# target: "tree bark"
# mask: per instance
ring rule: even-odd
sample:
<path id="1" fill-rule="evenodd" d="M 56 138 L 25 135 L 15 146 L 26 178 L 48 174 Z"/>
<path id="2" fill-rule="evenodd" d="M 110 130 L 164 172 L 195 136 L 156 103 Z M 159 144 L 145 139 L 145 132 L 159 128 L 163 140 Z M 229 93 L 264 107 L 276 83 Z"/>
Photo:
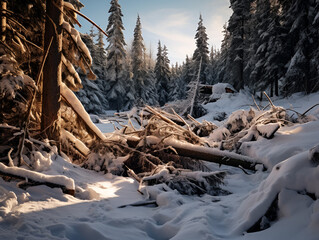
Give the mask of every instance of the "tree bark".
<path id="1" fill-rule="evenodd" d="M 63 0 L 46 0 L 46 16 L 44 40 L 44 52 L 48 48 L 51 38 L 53 37 L 52 45 L 49 51 L 48 57 L 44 67 L 43 76 L 43 87 L 42 110 L 41 129 L 46 134 L 49 139 L 56 141 L 56 142 L 59 147 L 61 129 L 59 120 L 60 118 L 60 87 L 62 80 L 62 63 L 61 59 L 62 51 L 62 29 L 63 17 L 62 12 L 63 4 Z"/>
<path id="2" fill-rule="evenodd" d="M 6 22 L 5 11 L 7 8 L 7 2 L 8 1 L 5 0 L 1 1 L 1 41 L 4 42 L 6 37 L 5 33 L 6 31 Z"/>

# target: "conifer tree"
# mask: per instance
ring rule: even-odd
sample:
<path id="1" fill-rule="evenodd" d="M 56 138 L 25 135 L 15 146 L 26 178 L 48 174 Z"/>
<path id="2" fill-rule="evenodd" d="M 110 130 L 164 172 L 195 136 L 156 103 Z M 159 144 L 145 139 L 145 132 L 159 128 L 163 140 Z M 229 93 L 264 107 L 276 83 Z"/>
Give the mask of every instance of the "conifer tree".
<path id="1" fill-rule="evenodd" d="M 208 81 L 207 77 L 208 71 L 207 67 L 209 66 L 209 58 L 208 37 L 206 31 L 206 29 L 203 23 L 202 15 L 200 15 L 197 31 L 195 36 L 196 42 L 196 48 L 193 55 L 193 63 L 192 70 L 193 68 L 193 73 L 197 73 L 200 61 L 202 61 L 202 65 L 201 69 L 200 80 L 201 83 L 205 83 Z"/>
<path id="2" fill-rule="evenodd" d="M 155 73 L 157 81 L 156 85 L 157 87 L 158 94 L 159 100 L 159 104 L 162 106 L 168 101 L 169 85 L 170 76 L 169 61 L 167 54 L 167 49 L 165 45 L 162 49 L 161 44 L 159 40 L 158 46 L 158 50 L 155 68 Z"/>
<path id="3" fill-rule="evenodd" d="M 144 83 L 146 75 L 145 62 L 144 61 L 145 48 L 142 35 L 140 18 L 138 15 L 137 19 L 136 26 L 134 30 L 134 37 L 132 45 L 132 61 L 133 79 L 136 95 L 136 97 L 140 99 L 144 102 L 146 101 L 145 97 L 145 93 L 143 93 L 145 90 L 145 83 Z"/>
<path id="4" fill-rule="evenodd" d="M 244 70 L 246 58 L 245 54 L 246 46 L 245 46 L 248 33 L 244 30 L 248 29 L 246 25 L 250 15 L 250 6 L 251 0 L 231 0 L 230 2 L 233 13 L 229 20 L 228 26 L 228 30 L 231 35 L 231 39 L 227 59 L 227 68 L 226 70 L 229 75 L 229 80 L 232 85 L 238 90 L 243 88 L 245 83 L 244 80 Z"/>
<path id="5" fill-rule="evenodd" d="M 109 44 L 107 48 L 107 65 L 106 63 L 107 74 L 105 84 L 105 94 L 110 106 L 110 108 L 119 111 L 125 106 L 125 101 L 124 103 L 126 79 L 127 75 L 125 72 L 125 62 L 126 52 L 124 48 L 126 44 L 124 38 L 123 31 L 124 29 L 122 21 L 123 13 L 122 15 L 121 7 L 118 2 L 118 0 L 112 0 L 110 4 L 111 4 L 109 11 L 110 15 L 108 19 L 108 25 L 106 31 L 108 35 L 108 39 L 107 40 Z"/>

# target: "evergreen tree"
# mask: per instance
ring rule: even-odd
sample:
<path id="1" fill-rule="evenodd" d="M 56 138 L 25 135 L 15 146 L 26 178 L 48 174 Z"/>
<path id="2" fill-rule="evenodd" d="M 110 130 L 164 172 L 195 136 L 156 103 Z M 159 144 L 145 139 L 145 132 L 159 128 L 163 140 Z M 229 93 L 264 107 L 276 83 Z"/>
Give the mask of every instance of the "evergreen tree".
<path id="1" fill-rule="evenodd" d="M 227 59 L 227 64 L 226 70 L 229 75 L 229 80 L 232 85 L 238 90 L 243 88 L 245 83 L 244 80 L 245 53 L 246 45 L 245 39 L 248 39 L 246 30 L 248 29 L 246 25 L 250 15 L 250 6 L 251 0 L 231 0 L 230 2 L 233 13 L 229 20 L 228 26 L 228 30 L 231 35 L 231 39 Z"/>
<path id="2" fill-rule="evenodd" d="M 80 73 L 81 81 L 82 79 L 83 88 L 79 90 L 76 94 L 88 113 L 97 114 L 103 114 L 109 109 L 109 105 L 103 91 L 103 83 L 106 76 L 105 72 L 106 56 L 105 51 L 102 51 L 103 55 L 96 49 L 98 48 L 97 44 L 94 44 L 93 38 L 91 33 L 89 34 L 84 34 L 80 36 L 88 48 L 90 52 L 93 59 L 92 69 L 98 78 L 94 81 L 90 81 L 85 75 Z"/>
<path id="3" fill-rule="evenodd" d="M 159 40 L 158 46 L 158 50 L 155 68 L 155 73 L 157 81 L 156 85 L 157 87 L 159 102 L 160 105 L 162 106 L 168 101 L 169 87 L 170 76 L 169 61 L 167 54 L 167 49 L 165 45 L 162 49 L 161 44 Z"/>
<path id="4" fill-rule="evenodd" d="M 286 95 L 298 91 L 302 91 L 309 93 L 313 87 L 313 83 L 310 80 L 312 76 L 317 76 L 317 74 L 312 75 L 310 69 L 312 53 L 319 47 L 315 44 L 318 34 L 312 24 L 316 15 L 315 9 L 316 3 L 314 0 L 296 0 L 287 5 L 290 6 L 283 9 L 286 11 L 283 13 L 285 17 L 285 26 L 288 30 L 285 35 L 286 41 L 285 40 L 286 47 L 292 50 L 290 60 L 287 66 L 287 71 L 283 79 L 283 90 Z M 286 2 L 281 1 L 284 5 Z"/>
<path id="5" fill-rule="evenodd" d="M 125 89 L 127 84 L 126 80 L 127 74 L 125 71 L 125 64 L 126 52 L 124 48 L 126 44 L 124 38 L 123 31 L 124 29 L 122 21 L 122 15 L 121 7 L 118 2 L 118 0 L 112 0 L 110 4 L 111 4 L 109 11 L 110 15 L 108 19 L 108 25 L 106 31 L 108 35 L 108 39 L 107 40 L 109 44 L 107 48 L 107 62 L 106 66 L 107 72 L 106 80 L 104 85 L 106 97 L 108 100 L 111 109 L 122 110 L 125 104 Z"/>
<path id="6" fill-rule="evenodd" d="M 229 54 L 229 53 L 231 38 L 230 32 L 228 31 L 227 24 L 224 24 L 223 29 L 224 37 L 222 41 L 220 53 L 218 56 L 217 60 L 216 58 L 215 69 L 216 73 L 215 82 L 214 80 L 215 83 L 222 82 L 230 82 L 229 75 L 226 71 L 227 65 L 227 58 Z"/>
<path id="7" fill-rule="evenodd" d="M 134 30 L 134 37 L 132 45 L 132 60 L 133 80 L 136 94 L 136 98 L 141 100 L 142 102 L 146 102 L 145 95 L 144 90 L 145 92 L 145 85 L 146 71 L 145 66 L 146 66 L 144 58 L 145 51 L 145 47 L 143 41 L 143 39 L 141 29 L 141 25 L 140 18 L 138 15 L 137 19 L 136 26 Z"/>
<path id="8" fill-rule="evenodd" d="M 207 77 L 208 71 L 207 67 L 209 66 L 209 50 L 207 40 L 208 42 L 208 37 L 206 33 L 206 29 L 203 23 L 202 15 L 200 15 L 197 31 L 195 36 L 196 42 L 196 48 L 193 55 L 193 64 L 192 68 L 194 73 L 197 72 L 199 65 L 200 61 L 202 61 L 202 64 L 200 76 L 200 81 L 201 83 L 205 83 L 209 81 Z"/>

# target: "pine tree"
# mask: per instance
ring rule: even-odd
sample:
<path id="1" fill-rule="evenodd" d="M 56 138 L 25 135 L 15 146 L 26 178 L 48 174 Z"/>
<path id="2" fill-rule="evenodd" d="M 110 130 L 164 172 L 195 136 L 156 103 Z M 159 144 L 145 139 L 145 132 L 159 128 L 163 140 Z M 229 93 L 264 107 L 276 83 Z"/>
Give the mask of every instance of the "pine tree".
<path id="1" fill-rule="evenodd" d="M 145 51 L 145 47 L 143 41 L 143 39 L 141 29 L 141 25 L 140 18 L 138 15 L 137 19 L 136 26 L 134 30 L 134 37 L 132 45 L 132 60 L 133 80 L 137 99 L 141 99 L 142 102 L 146 102 L 145 95 L 144 90 L 145 92 L 145 85 L 146 71 L 145 66 L 146 66 L 144 58 Z"/>
<path id="2" fill-rule="evenodd" d="M 248 33 L 246 32 L 247 28 L 246 25 L 250 15 L 250 6 L 251 0 L 231 0 L 230 2 L 233 13 L 229 20 L 228 26 L 228 30 L 231 34 L 231 38 L 230 45 L 227 58 L 226 71 L 229 75 L 229 80 L 232 85 L 238 90 L 243 88 L 245 84 L 244 79 L 244 69 L 246 62 L 245 49 L 246 51 L 246 41 Z"/>
<path id="3" fill-rule="evenodd" d="M 82 34 L 81 38 L 88 48 L 92 56 L 93 60 L 92 69 L 98 78 L 94 81 L 90 81 L 85 75 L 80 73 L 81 81 L 82 79 L 83 88 L 79 90 L 76 94 L 88 113 L 95 114 L 103 114 L 109 109 L 109 105 L 107 100 L 103 92 L 103 83 L 106 76 L 105 72 L 106 56 L 105 51 L 102 52 L 105 53 L 101 56 L 100 52 L 96 49 L 98 48 L 97 44 L 94 44 L 92 34 Z"/>
<path id="4" fill-rule="evenodd" d="M 222 41 L 220 53 L 216 61 L 215 66 L 216 75 L 214 83 L 222 82 L 230 82 L 229 75 L 226 69 L 227 69 L 227 59 L 230 53 L 229 53 L 231 38 L 230 32 L 228 31 L 227 24 L 224 24 L 223 29 L 223 31 L 224 37 Z"/>
<path id="5" fill-rule="evenodd" d="M 303 91 L 309 93 L 313 87 L 310 80 L 312 77 L 312 73 L 310 72 L 311 58 L 312 53 L 318 48 L 314 43 L 317 39 L 317 31 L 313 28 L 312 24 L 315 18 L 316 14 L 315 10 L 316 2 L 312 0 L 297 0 L 292 2 L 288 5 L 289 7 L 284 8 L 285 20 L 285 26 L 288 30 L 285 37 L 288 41 L 285 42 L 286 47 L 290 47 L 291 50 L 290 61 L 288 65 L 287 71 L 283 79 L 283 90 L 286 95 L 299 91 Z M 313 76 L 317 76 L 316 72 Z"/>
<path id="6" fill-rule="evenodd" d="M 94 63 L 95 61 L 97 65 L 104 66 L 106 65 L 106 54 L 104 42 L 104 35 L 99 30 L 98 35 L 97 43 L 95 49 L 96 53 L 95 51 Z"/>
<path id="7" fill-rule="evenodd" d="M 110 15 L 108 19 L 108 25 L 106 31 L 108 35 L 108 39 L 107 40 L 109 44 L 107 48 L 107 65 L 106 63 L 107 74 L 105 84 L 105 94 L 110 106 L 110 108 L 119 111 L 123 108 L 125 104 L 124 100 L 125 94 L 125 87 L 127 83 L 125 78 L 127 75 L 125 72 L 125 62 L 126 52 L 124 48 L 126 44 L 124 38 L 123 31 L 124 29 L 122 21 L 122 16 L 121 7 L 118 2 L 118 0 L 112 0 L 110 4 L 111 4 L 109 11 Z"/>
<path id="8" fill-rule="evenodd" d="M 157 81 L 156 85 L 157 87 L 158 94 L 159 100 L 158 100 L 160 105 L 162 106 L 168 101 L 169 87 L 170 76 L 169 61 L 167 54 L 167 49 L 165 45 L 162 49 L 161 44 L 159 40 L 158 46 L 158 50 L 155 68 L 155 73 Z"/>
<path id="9" fill-rule="evenodd" d="M 192 69 L 195 74 L 198 70 L 199 64 L 202 60 L 202 64 L 200 78 L 200 82 L 203 83 L 209 82 L 209 80 L 207 76 L 208 74 L 209 58 L 208 37 L 206 33 L 206 29 L 203 23 L 202 15 L 200 15 L 199 19 L 200 19 L 195 37 L 196 41 L 196 48 L 193 55 L 193 64 Z"/>

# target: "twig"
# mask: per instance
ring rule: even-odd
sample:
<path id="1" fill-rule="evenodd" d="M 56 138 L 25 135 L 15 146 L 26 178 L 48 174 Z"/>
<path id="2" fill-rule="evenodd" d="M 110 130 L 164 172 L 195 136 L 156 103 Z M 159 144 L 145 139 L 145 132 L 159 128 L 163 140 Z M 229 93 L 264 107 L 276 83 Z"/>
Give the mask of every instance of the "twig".
<path id="1" fill-rule="evenodd" d="M 264 94 L 267 98 L 271 106 L 274 108 L 275 106 L 271 100 L 270 98 L 265 91 L 263 92 Z"/>
<path id="2" fill-rule="evenodd" d="M 128 114 L 128 122 L 130 126 L 131 126 L 134 131 L 136 131 L 136 130 L 132 123 L 130 116 Z"/>
<path id="3" fill-rule="evenodd" d="M 270 104 L 268 104 L 264 107 L 263 108 L 262 110 L 264 111 L 268 106 L 269 108 Z"/>
<path id="4" fill-rule="evenodd" d="M 255 97 L 254 99 L 254 95 L 252 95 L 253 100 L 256 107 L 257 107 L 258 111 L 260 111 L 260 108 L 256 102 Z"/>
<path id="5" fill-rule="evenodd" d="M 7 49 L 16 57 L 16 54 L 14 52 L 7 44 L 0 40 L 0 43 Z"/>
<path id="6" fill-rule="evenodd" d="M 315 107 L 319 105 L 319 103 L 317 104 L 316 104 L 311 107 L 302 114 L 301 115 L 302 117 Z"/>
<path id="7" fill-rule="evenodd" d="M 185 125 L 188 129 L 190 131 L 192 131 L 189 125 L 181 116 L 177 114 L 173 108 L 171 108 L 171 109 L 176 117 L 178 117 Z"/>
<path id="8" fill-rule="evenodd" d="M 149 106 L 147 106 L 145 107 L 155 115 L 160 118 L 167 123 L 171 124 L 171 125 L 180 130 L 184 132 L 187 131 L 187 130 L 178 125 L 174 122 L 166 117 L 159 113 L 151 107 Z M 191 131 L 188 131 L 191 137 L 192 137 L 198 141 L 198 142 L 202 142 L 200 138 L 195 134 Z"/>
<path id="9" fill-rule="evenodd" d="M 17 35 L 20 39 L 33 46 L 37 48 L 42 51 L 43 51 L 43 48 L 40 47 L 32 42 L 28 40 L 21 34 L 15 30 L 12 26 L 8 24 L 9 25 L 12 32 Z"/>
<path id="10" fill-rule="evenodd" d="M 201 125 L 201 123 L 191 116 L 192 115 L 187 114 L 187 117 L 194 122 L 199 125 Z"/>

